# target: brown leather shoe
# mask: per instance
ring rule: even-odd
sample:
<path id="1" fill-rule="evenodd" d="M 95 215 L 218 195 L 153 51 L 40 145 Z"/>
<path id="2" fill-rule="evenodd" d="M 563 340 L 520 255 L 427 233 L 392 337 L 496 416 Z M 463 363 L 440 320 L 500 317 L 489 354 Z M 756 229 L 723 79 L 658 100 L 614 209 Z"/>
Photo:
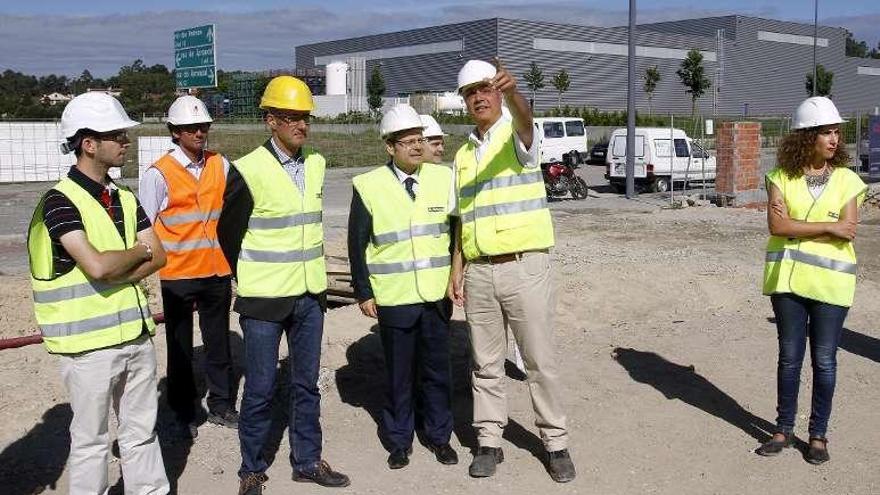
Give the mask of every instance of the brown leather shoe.
<path id="1" fill-rule="evenodd" d="M 268 476 L 263 473 L 248 473 L 240 479 L 240 485 L 238 495 L 262 495 L 263 484 L 268 480 Z"/>
<path id="2" fill-rule="evenodd" d="M 805 455 L 805 458 L 807 462 L 814 465 L 818 465 L 826 462 L 830 460 L 830 456 L 828 452 L 827 445 L 828 441 L 827 438 L 821 437 L 810 437 L 809 441 L 810 443 L 809 447 Z M 815 447 L 813 444 L 814 440 L 822 443 L 822 447 Z"/>
<path id="3" fill-rule="evenodd" d="M 326 461 L 320 460 L 313 470 L 307 471 L 299 471 L 294 468 L 292 480 L 298 482 L 311 482 L 326 487 L 345 487 L 350 484 L 350 480 L 348 476 L 339 472 L 334 471 Z"/>

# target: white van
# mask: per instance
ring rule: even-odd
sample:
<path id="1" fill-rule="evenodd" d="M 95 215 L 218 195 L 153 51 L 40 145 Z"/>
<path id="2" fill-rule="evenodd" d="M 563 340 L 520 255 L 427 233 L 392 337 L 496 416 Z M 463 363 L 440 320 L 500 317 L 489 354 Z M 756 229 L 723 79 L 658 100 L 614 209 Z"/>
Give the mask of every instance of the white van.
<path id="1" fill-rule="evenodd" d="M 587 137 L 583 119 L 566 117 L 543 117 L 534 119 L 535 135 L 539 148 L 539 159 L 540 163 L 563 161 L 565 155 L 573 151 L 578 153 L 579 163 L 583 163 L 588 156 Z"/>
<path id="2" fill-rule="evenodd" d="M 637 185 L 647 187 L 656 192 L 664 192 L 670 189 L 671 181 L 684 182 L 687 178 L 688 182 L 714 181 L 716 174 L 716 159 L 691 139 L 680 129 L 637 127 L 635 131 L 635 165 L 634 178 Z M 605 177 L 616 191 L 621 192 L 625 189 L 626 140 L 627 128 L 619 128 L 612 132 L 606 157 L 606 172 Z"/>

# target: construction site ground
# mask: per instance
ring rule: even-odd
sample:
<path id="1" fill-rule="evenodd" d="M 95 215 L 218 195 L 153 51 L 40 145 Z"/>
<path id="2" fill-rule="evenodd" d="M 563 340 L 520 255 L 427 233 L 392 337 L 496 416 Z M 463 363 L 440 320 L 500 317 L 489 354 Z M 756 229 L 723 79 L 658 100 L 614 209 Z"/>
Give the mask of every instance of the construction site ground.
<path id="1" fill-rule="evenodd" d="M 556 350 L 571 438 L 570 451 L 579 472 L 576 481 L 558 486 L 546 473 L 526 383 L 508 378 L 509 423 L 504 435 L 505 460 L 493 478 L 469 479 L 466 469 L 476 445 L 472 429 L 467 327 L 461 310 L 453 316 L 451 355 L 455 428 L 452 443 L 462 461 L 456 466 L 442 466 L 418 443 L 408 468 L 389 471 L 374 419 L 382 406 L 384 364 L 375 321 L 362 316 L 356 306 L 335 307 L 326 316 L 321 378 L 324 455 L 331 465 L 351 476 L 351 487 L 335 490 L 292 482 L 286 426 L 286 370 L 281 373 L 269 451 L 272 461 L 265 493 L 448 494 L 694 494 L 791 493 L 880 494 L 877 456 L 880 439 L 880 265 L 880 213 L 874 205 L 863 208 L 856 246 L 859 259 L 858 292 L 842 333 L 836 396 L 829 434 L 830 463 L 817 467 L 806 463 L 799 449 L 788 449 L 776 458 L 762 458 L 752 452 L 772 431 L 775 414 L 777 340 L 769 300 L 759 291 L 767 229 L 762 210 L 706 207 L 667 210 L 667 197 L 646 194 L 631 202 L 607 191 L 598 166 L 579 170 L 593 189 L 587 200 L 551 202 L 558 243 L 553 251 L 559 292 L 556 323 Z M 38 345 L 0 351 L 0 492 L 6 494 L 65 493 L 71 412 L 55 358 Z M 163 434 L 171 416 L 164 396 L 166 346 L 161 325 L 155 340 L 159 363 L 159 430 L 169 477 L 179 494 L 236 493 L 240 458 L 236 430 L 203 424 L 195 442 L 169 441 Z M 36 200 L 51 184 L 0 185 L 0 339 L 36 333 L 23 236 Z M 328 170 L 324 194 L 327 252 L 332 263 L 344 264 L 346 220 L 351 193 L 350 177 L 364 169 Z M 805 441 L 811 389 L 810 358 L 805 359 L 796 432 Z M 233 350 L 237 372 L 241 374 L 243 342 L 236 315 L 232 314 Z M 112 493 L 122 493 L 118 460 L 111 458 Z M 156 281 L 150 283 L 154 307 L 160 308 Z M 196 348 L 196 368 L 201 366 L 201 347 Z M 286 365 L 287 349 L 282 345 L 282 371 Z"/>

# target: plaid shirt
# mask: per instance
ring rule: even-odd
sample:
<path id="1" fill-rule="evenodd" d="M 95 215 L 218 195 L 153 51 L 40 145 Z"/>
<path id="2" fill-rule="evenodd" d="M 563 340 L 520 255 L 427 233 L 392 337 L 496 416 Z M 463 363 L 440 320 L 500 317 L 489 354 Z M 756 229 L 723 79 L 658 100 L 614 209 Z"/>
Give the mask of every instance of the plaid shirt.
<path id="1" fill-rule="evenodd" d="M 273 137 L 270 142 L 277 157 L 282 166 L 296 185 L 302 194 L 305 188 L 304 167 L 304 161 L 301 149 L 297 152 L 295 156 L 291 157 L 284 152 L 277 144 Z"/>

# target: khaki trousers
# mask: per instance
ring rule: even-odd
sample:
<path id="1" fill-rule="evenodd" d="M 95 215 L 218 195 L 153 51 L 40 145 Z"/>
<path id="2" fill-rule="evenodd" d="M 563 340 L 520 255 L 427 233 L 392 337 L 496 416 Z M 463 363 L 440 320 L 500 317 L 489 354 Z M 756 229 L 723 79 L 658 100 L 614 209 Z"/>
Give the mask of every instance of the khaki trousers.
<path id="1" fill-rule="evenodd" d="M 508 420 L 506 399 L 503 380 L 505 375 L 504 364 L 508 349 L 506 326 L 509 326 L 522 355 L 537 426 L 546 449 L 552 451 L 567 448 L 568 438 L 560 397 L 559 381 L 554 352 L 554 317 L 556 301 L 550 256 L 547 252 L 526 252 L 519 260 L 498 264 L 491 264 L 479 261 L 468 263 L 465 270 L 465 310 L 470 329 L 473 363 L 472 380 L 474 408 L 473 425 L 477 432 L 479 446 L 500 447 L 503 430 Z"/>
<path id="2" fill-rule="evenodd" d="M 73 417 L 70 427 L 71 444 L 68 465 L 71 495 L 98 495 L 108 493 L 108 461 L 110 449 L 109 410 L 112 406 L 118 417 L 118 441 L 126 495 L 168 494 L 170 489 L 156 432 L 157 400 L 156 356 L 152 341 L 147 335 L 133 341 L 109 348 L 86 352 L 78 355 L 60 357 L 61 374 L 69 393 Z"/>

